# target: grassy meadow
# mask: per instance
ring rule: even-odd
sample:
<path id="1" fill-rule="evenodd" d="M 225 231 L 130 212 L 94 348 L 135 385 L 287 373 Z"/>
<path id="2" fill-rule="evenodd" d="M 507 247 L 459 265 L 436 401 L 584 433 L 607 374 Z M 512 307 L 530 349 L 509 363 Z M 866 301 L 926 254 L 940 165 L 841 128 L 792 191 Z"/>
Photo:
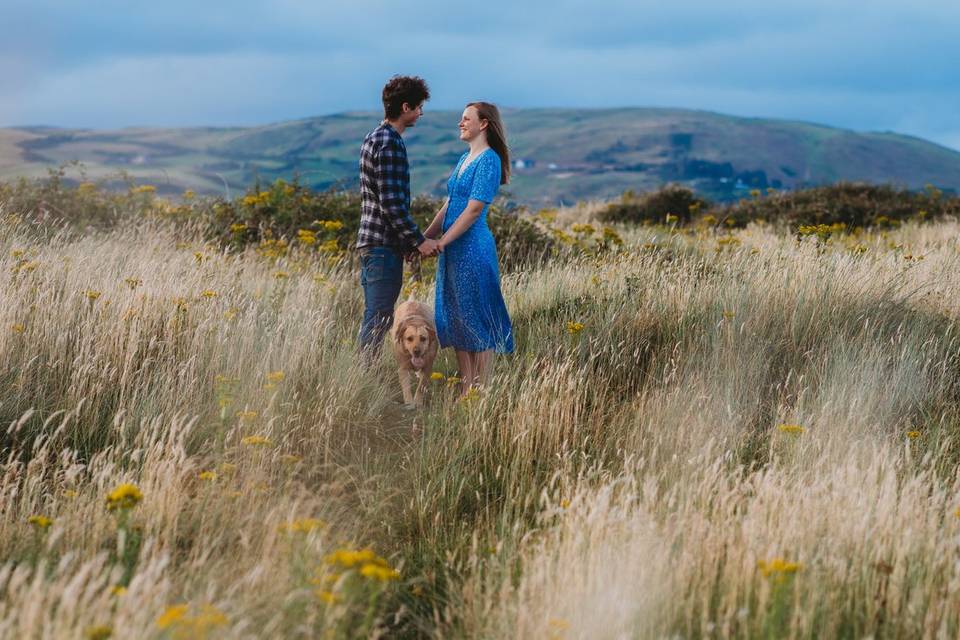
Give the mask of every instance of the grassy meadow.
<path id="1" fill-rule="evenodd" d="M 498 358 L 491 386 L 458 402 L 453 353 L 443 351 L 425 408 L 406 411 L 388 352 L 373 371 L 360 367 L 353 350 L 363 303 L 354 260 L 304 233 L 279 247 L 276 238 L 232 250 L 209 242 L 201 224 L 141 214 L 148 190 L 135 195 L 108 228 L 79 229 L 30 220 L 0 198 L 0 356 L 0 444 L 0 637 L 5 638 L 864 638 L 948 638 L 960 633 L 960 272 L 960 224 L 949 219 L 853 233 L 827 227 L 802 236 L 770 222 L 726 230 L 713 225 L 617 225 L 602 232 L 595 203 L 527 217 L 570 250 L 504 272 L 502 288 L 516 329 L 517 353 Z M 433 302 L 429 277 L 419 297 Z"/>

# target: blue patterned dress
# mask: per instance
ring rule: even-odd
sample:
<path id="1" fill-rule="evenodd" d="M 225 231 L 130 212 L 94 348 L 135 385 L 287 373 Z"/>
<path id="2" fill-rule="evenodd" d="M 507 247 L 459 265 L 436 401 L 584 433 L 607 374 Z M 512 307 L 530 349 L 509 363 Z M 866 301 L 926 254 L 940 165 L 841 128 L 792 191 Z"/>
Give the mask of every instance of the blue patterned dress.
<path id="1" fill-rule="evenodd" d="M 495 242 L 487 223 L 488 209 L 500 185 L 501 165 L 499 154 L 488 148 L 479 155 L 458 175 L 469 153 L 462 156 L 448 181 L 448 204 L 442 228 L 445 233 L 463 212 L 471 199 L 486 203 L 480 215 L 468 230 L 446 247 L 439 257 L 437 266 L 435 311 L 439 342 L 444 347 L 451 346 L 460 351 L 479 352 L 492 349 L 499 353 L 511 353 L 514 348 L 512 327 L 500 288 L 500 279 Z"/>

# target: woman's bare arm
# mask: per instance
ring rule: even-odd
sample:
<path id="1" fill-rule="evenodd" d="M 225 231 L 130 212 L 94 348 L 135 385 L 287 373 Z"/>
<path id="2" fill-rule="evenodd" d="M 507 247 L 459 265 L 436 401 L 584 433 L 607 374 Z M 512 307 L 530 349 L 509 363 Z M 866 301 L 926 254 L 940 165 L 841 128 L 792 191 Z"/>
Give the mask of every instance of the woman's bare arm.
<path id="1" fill-rule="evenodd" d="M 443 221 L 448 207 L 449 199 L 448 197 L 435 215 L 435 217 L 425 231 L 424 236 L 428 238 L 435 239 L 441 235 Z"/>

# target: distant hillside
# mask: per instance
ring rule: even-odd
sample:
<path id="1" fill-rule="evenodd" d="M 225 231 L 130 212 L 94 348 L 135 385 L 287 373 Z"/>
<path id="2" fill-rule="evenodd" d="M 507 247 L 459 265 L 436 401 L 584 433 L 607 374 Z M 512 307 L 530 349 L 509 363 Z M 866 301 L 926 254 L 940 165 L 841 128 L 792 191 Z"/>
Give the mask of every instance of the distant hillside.
<path id="1" fill-rule="evenodd" d="M 631 108 L 610 110 L 528 109 L 503 112 L 516 165 L 508 191 L 515 200 L 537 206 L 616 196 L 625 190 L 644 191 L 672 181 L 686 184 L 716 200 L 736 199 L 752 188 L 790 188 L 847 180 L 891 183 L 916 189 L 930 183 L 946 190 L 960 190 L 960 153 L 917 138 L 890 133 L 861 133 L 801 122 L 733 117 L 707 112 L 672 109 Z M 90 177 L 97 178 L 123 170 L 140 182 L 155 183 L 161 192 L 175 193 L 188 189 L 211 193 L 243 190 L 258 178 L 264 181 L 300 174 L 302 181 L 320 189 L 337 183 L 349 187 L 357 184 L 357 153 L 362 136 L 379 122 L 379 114 L 355 112 L 247 128 L 131 129 L 101 131 L 42 128 L 0 129 L 0 180 L 22 175 L 43 175 L 48 167 L 76 160 L 84 164 Z M 442 193 L 447 176 L 465 147 L 457 138 L 458 112 L 429 111 L 417 126 L 405 135 L 411 159 L 414 192 Z"/>

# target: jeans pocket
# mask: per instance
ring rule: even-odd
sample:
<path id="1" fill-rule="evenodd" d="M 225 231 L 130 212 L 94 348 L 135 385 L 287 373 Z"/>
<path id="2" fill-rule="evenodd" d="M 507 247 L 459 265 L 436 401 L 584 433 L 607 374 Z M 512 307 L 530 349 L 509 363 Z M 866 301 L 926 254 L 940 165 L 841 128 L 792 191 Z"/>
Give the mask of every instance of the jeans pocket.
<path id="1" fill-rule="evenodd" d="M 378 253 L 371 252 L 361 258 L 361 285 L 374 284 L 385 280 L 386 268 L 386 256 Z"/>

